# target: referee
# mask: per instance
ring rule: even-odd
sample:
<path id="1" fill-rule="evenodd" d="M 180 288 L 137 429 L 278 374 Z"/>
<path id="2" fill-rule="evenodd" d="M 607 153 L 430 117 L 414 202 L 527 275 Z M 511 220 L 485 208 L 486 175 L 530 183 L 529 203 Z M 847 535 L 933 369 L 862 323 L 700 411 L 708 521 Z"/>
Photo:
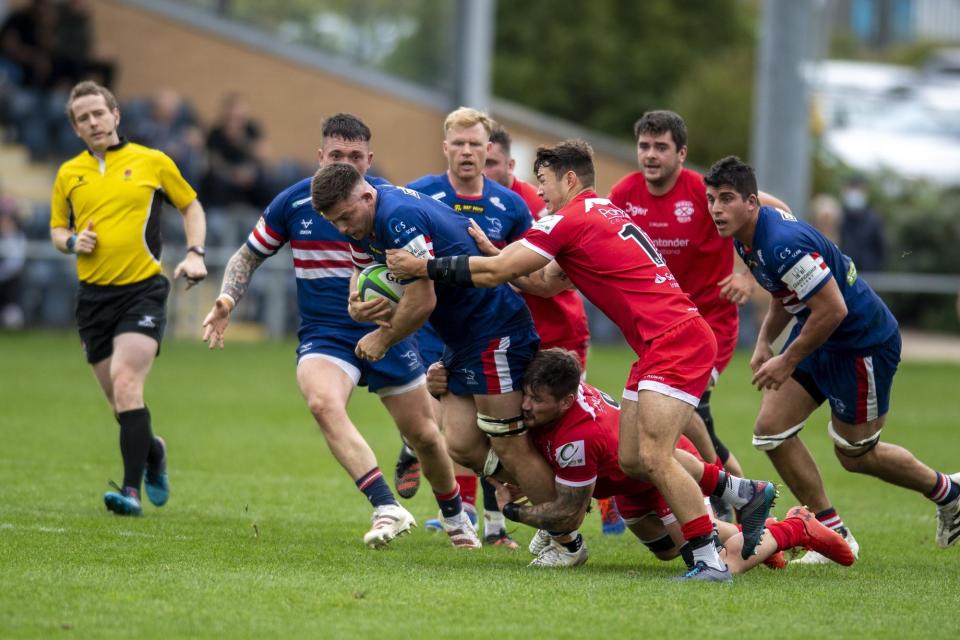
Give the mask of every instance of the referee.
<path id="1" fill-rule="evenodd" d="M 76 134 L 89 148 L 63 164 L 56 175 L 51 204 L 51 239 L 57 250 L 77 256 L 77 270 L 80 281 L 76 314 L 83 351 L 120 425 L 120 448 L 124 466 L 123 485 L 103 495 L 107 509 L 119 515 L 141 515 L 140 488 L 144 479 L 149 500 L 158 507 L 166 503 L 169 495 L 165 442 L 152 434 L 150 415 L 144 401 L 144 384 L 160 346 L 166 319 L 166 301 L 171 284 L 161 272 L 160 211 L 165 198 L 181 212 L 188 248 L 186 256 L 175 268 L 174 279 L 185 276 L 188 289 L 207 275 L 204 259 L 205 215 L 193 189 L 183 178 L 173 161 L 160 151 L 133 144 L 118 135 L 120 116 L 117 100 L 108 89 L 86 80 L 72 88 L 65 109 Z"/>

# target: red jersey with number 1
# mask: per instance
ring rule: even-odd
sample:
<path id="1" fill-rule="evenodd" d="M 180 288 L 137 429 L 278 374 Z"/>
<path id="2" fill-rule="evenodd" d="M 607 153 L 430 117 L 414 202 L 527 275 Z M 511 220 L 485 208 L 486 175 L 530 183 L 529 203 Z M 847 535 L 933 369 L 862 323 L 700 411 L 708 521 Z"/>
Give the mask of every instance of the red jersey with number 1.
<path id="1" fill-rule="evenodd" d="M 582 301 L 577 291 L 567 290 L 547 298 L 526 293 L 522 294 L 532 314 L 536 328 L 541 337 L 541 348 L 562 347 L 574 350 L 581 356 L 581 365 L 585 367 L 586 346 L 590 337 L 586 312 Z M 535 221 L 548 214 L 544 202 L 538 195 L 538 189 L 532 185 L 514 177 L 511 189 L 522 197 L 528 207 Z"/>
<path id="2" fill-rule="evenodd" d="M 631 173 L 620 180 L 611 190 L 610 199 L 613 204 L 627 212 L 636 224 L 642 228 L 652 240 L 682 288 L 690 297 L 712 329 L 718 342 L 718 371 L 729 362 L 736 344 L 738 332 L 738 306 L 721 297 L 718 283 L 734 271 L 733 239 L 720 237 L 708 211 L 705 186 L 701 174 L 688 169 L 683 169 L 675 185 L 668 193 L 658 196 L 650 194 L 643 174 L 639 172 Z"/>
<path id="3" fill-rule="evenodd" d="M 649 238 L 630 218 L 626 213 L 592 191 L 584 191 L 559 211 L 536 222 L 520 241 L 523 245 L 549 259 L 555 259 L 581 293 L 617 325 L 632 348 L 639 356 L 647 349 L 645 344 L 684 320 L 699 316 L 697 309 L 681 289 Z"/>

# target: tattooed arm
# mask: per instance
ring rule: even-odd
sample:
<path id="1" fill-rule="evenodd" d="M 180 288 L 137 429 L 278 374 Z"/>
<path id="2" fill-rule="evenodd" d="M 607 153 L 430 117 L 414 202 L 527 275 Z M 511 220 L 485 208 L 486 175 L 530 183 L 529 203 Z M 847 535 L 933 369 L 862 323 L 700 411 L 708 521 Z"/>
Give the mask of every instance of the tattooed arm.
<path id="1" fill-rule="evenodd" d="M 555 500 L 539 504 L 520 506 L 516 513 L 515 520 L 537 528 L 553 531 L 571 531 L 579 527 L 584 518 L 591 499 L 595 483 L 580 487 L 574 487 L 556 481 L 555 486 L 557 496 Z M 498 503 L 501 497 L 501 493 L 498 487 Z"/>
<path id="2" fill-rule="evenodd" d="M 265 258 L 258 256 L 244 244 L 231 258 L 226 266 L 220 293 L 211 310 L 203 321 L 203 340 L 211 349 L 218 345 L 222 349 L 224 345 L 224 333 L 228 325 L 231 312 L 246 293 L 254 271 L 264 262 Z"/>
<path id="3" fill-rule="evenodd" d="M 526 276 L 521 276 L 513 279 L 509 282 L 523 292 L 543 297 L 551 297 L 565 290 L 574 288 L 568 277 L 554 260 L 542 268 Z"/>

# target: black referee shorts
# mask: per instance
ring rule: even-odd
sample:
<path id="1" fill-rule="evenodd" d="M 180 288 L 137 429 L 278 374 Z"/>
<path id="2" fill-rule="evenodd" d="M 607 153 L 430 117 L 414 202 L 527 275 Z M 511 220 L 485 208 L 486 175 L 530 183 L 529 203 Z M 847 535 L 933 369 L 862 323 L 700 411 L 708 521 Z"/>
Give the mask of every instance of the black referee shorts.
<path id="1" fill-rule="evenodd" d="M 112 356 L 114 338 L 117 334 L 133 332 L 156 338 L 158 355 L 166 321 L 166 302 L 171 285 L 165 276 L 159 274 L 143 281 L 126 285 L 94 285 L 81 282 L 77 298 L 76 317 L 81 340 L 88 363 L 94 364 Z"/>

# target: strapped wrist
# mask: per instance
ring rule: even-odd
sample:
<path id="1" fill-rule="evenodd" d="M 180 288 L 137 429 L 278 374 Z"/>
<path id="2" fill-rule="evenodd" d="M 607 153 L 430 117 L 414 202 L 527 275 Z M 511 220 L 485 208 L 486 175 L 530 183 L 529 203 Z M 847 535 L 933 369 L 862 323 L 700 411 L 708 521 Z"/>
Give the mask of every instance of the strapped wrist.
<path id="1" fill-rule="evenodd" d="M 475 286 L 472 280 L 469 263 L 469 255 L 459 255 L 436 258 L 427 262 L 427 277 L 440 283 L 467 288 L 471 288 Z"/>
<path id="2" fill-rule="evenodd" d="M 236 299 L 231 295 L 225 292 L 221 292 L 217 299 L 219 300 L 223 299 L 228 307 L 228 311 L 232 312 L 232 310 L 236 307 L 237 303 Z"/>
<path id="3" fill-rule="evenodd" d="M 514 502 L 508 502 L 503 507 L 501 511 L 505 518 L 515 522 L 520 522 L 520 513 L 521 505 Z"/>

